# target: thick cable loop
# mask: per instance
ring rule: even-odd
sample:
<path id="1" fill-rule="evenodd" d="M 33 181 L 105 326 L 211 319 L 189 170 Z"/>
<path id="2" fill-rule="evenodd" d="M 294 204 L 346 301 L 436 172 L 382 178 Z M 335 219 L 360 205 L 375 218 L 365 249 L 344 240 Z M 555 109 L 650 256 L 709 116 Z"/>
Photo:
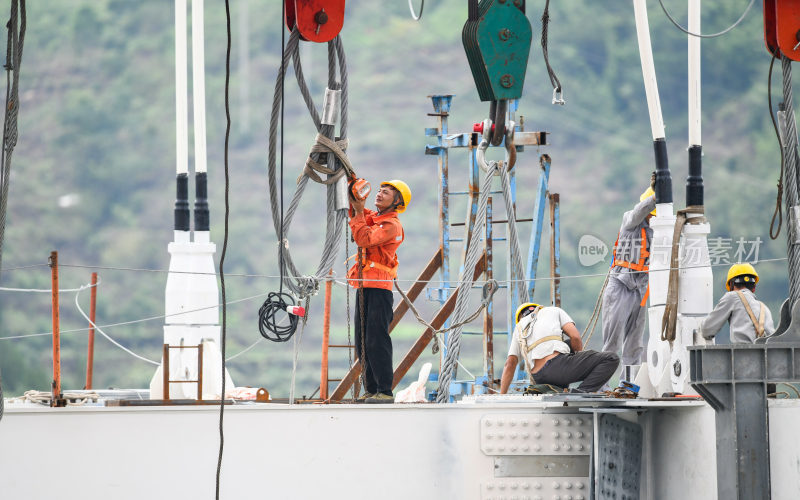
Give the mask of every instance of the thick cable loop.
<path id="1" fill-rule="evenodd" d="M 786 109 L 785 119 L 786 143 L 784 147 L 785 163 L 784 178 L 785 200 L 788 212 L 792 207 L 800 204 L 798 181 L 798 150 L 797 133 L 793 101 L 792 78 L 792 61 L 784 55 L 782 59 L 784 101 Z M 795 228 L 791 226 L 794 222 L 791 218 L 789 222 L 787 245 L 788 245 L 790 303 L 794 304 L 800 297 L 800 245 L 793 244 L 793 239 L 798 236 L 794 234 Z"/>
<path id="2" fill-rule="evenodd" d="M 515 216 L 510 192 L 509 171 L 513 165 L 509 162 L 502 165 L 495 161 L 488 163 L 488 169 L 480 187 L 477 214 L 468 245 L 464 264 L 457 289 L 456 303 L 452 316 L 454 326 L 447 340 L 447 350 L 442 365 L 437 393 L 437 402 L 444 403 L 449 402 L 449 387 L 454 375 L 460 352 L 461 333 L 463 325 L 469 322 L 466 317 L 466 309 L 469 299 L 469 291 L 474 281 L 472 277 L 478 260 L 483 253 L 480 241 L 486 222 L 488 202 L 494 175 L 499 171 L 501 178 L 509 223 L 510 247 L 515 250 L 517 255 L 511 264 L 517 273 L 524 278 L 524 274 L 519 253 L 519 245 L 516 236 Z M 506 134 L 507 149 L 513 150 L 513 121 Z M 528 302 L 527 286 L 520 286 L 519 291 L 523 301 Z"/>
<path id="3" fill-rule="evenodd" d="M 298 324 L 298 317 L 287 312 L 287 307 L 294 305 L 294 300 L 291 295 L 284 292 L 271 292 L 259 310 L 259 330 L 262 336 L 267 339 L 274 342 L 286 342 L 293 336 Z M 285 314 L 289 316 L 289 323 L 279 323 L 277 316 L 281 313 Z"/>
<path id="4" fill-rule="evenodd" d="M 552 104 L 564 105 L 563 93 L 560 81 L 551 66 L 549 61 L 548 44 L 548 27 L 550 18 L 549 13 L 549 4 L 550 0 L 546 0 L 545 8 L 544 9 L 541 20 L 542 24 L 541 45 L 544 59 L 553 90 Z"/>
<path id="5" fill-rule="evenodd" d="M 7 83 L 2 143 L 2 147 L 0 151 L 0 270 L 2 270 L 2 258 L 11 169 L 11 158 L 18 139 L 19 87 L 19 73 L 22 57 L 26 28 L 26 5 L 25 0 L 11 0 L 10 18 L 7 24 L 8 34 L 6 59 Z"/>
<path id="6" fill-rule="evenodd" d="M 774 64 L 776 57 L 773 55 L 771 59 L 768 75 L 768 83 L 767 87 L 768 95 L 768 104 L 770 116 L 779 146 L 780 156 L 780 171 L 777 184 L 776 203 L 775 209 L 771 220 L 769 234 L 772 240 L 777 239 L 780 234 L 783 222 L 782 200 L 783 194 L 783 184 L 785 164 L 785 159 L 784 148 L 779 129 L 775 116 L 774 109 L 772 103 L 772 76 Z M 774 227 L 777 219 L 777 229 Z"/>
<path id="7" fill-rule="evenodd" d="M 334 183 L 327 184 L 326 223 L 326 236 L 319 265 L 313 274 L 296 281 L 289 276 L 303 276 L 297 269 L 289 252 L 288 239 L 291 223 L 309 179 L 306 171 L 298 180 L 296 190 L 282 220 L 279 214 L 277 187 L 279 182 L 276 178 L 276 141 L 282 94 L 281 86 L 282 80 L 280 74 L 276 83 L 269 129 L 268 173 L 270 201 L 273 224 L 278 235 L 282 232 L 286 244 L 278 246 L 282 264 L 283 283 L 300 300 L 319 291 L 319 283 L 333 266 L 339 249 L 340 241 L 338 237 L 346 224 L 347 210 L 335 210 L 336 191 Z M 322 139 L 314 142 L 330 141 L 322 146 L 315 145 L 309 157 L 316 164 L 321 165 L 323 154 L 332 173 L 322 172 L 326 175 L 337 175 L 341 169 L 353 168 L 341 161 L 347 141 L 347 72 L 343 46 L 339 35 L 328 44 L 328 88 L 341 90 L 341 110 L 339 143 L 334 142 L 334 126 L 322 124 L 304 78 L 299 56 L 299 33 L 295 28 L 290 35 L 282 61 L 283 75 L 291 59 L 298 85 L 311 117 Z M 337 66 L 342 84 L 336 82 Z"/>

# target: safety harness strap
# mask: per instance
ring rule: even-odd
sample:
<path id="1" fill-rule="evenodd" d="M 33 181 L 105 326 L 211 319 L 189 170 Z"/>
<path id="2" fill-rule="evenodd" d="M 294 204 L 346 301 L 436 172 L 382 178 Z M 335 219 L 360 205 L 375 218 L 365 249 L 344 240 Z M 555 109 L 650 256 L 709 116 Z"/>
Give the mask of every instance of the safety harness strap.
<path id="1" fill-rule="evenodd" d="M 760 313 L 757 321 L 756 318 L 747 300 L 742 291 L 738 290 L 736 292 L 744 306 L 754 326 L 758 338 L 763 337 L 765 332 L 764 328 L 765 316 L 765 305 L 759 301 L 758 302 L 760 306 Z"/>
<path id="2" fill-rule="evenodd" d="M 641 229 L 641 243 L 639 253 L 639 258 L 638 262 L 634 263 L 626 261 L 617 260 L 616 255 L 616 251 L 618 247 L 619 237 L 619 233 L 616 242 L 615 240 L 613 255 L 613 262 L 614 266 L 622 267 L 631 269 L 635 271 L 648 271 L 649 267 L 646 263 L 648 256 L 649 258 L 650 253 L 647 249 L 647 237 L 646 230 L 643 226 Z"/>
<path id="3" fill-rule="evenodd" d="M 548 341 L 554 341 L 552 340 L 561 341 L 562 339 L 563 338 L 559 335 L 550 335 L 552 336 L 547 336 L 540 339 L 539 339 L 529 346 L 526 348 L 527 352 L 531 351 L 536 347 L 541 344 Z"/>
<path id="4" fill-rule="evenodd" d="M 362 256 L 361 261 L 361 266 L 366 267 L 373 268 L 387 272 L 392 278 L 396 278 L 399 265 L 399 262 L 396 258 L 394 264 L 392 267 L 371 260 L 366 258 L 367 257 Z M 347 258 L 348 261 L 357 257 L 357 253 Z"/>

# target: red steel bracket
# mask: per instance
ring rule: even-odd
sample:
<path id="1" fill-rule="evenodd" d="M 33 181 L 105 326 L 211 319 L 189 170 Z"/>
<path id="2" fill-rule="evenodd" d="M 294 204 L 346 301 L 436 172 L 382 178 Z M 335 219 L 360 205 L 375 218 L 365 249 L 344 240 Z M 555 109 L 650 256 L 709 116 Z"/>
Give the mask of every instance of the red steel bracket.
<path id="1" fill-rule="evenodd" d="M 345 0 L 285 0 L 285 22 L 288 29 L 292 30 L 296 25 L 303 40 L 320 43 L 327 42 L 335 38 L 342 29 L 344 18 Z"/>
<path id="2" fill-rule="evenodd" d="M 776 20 L 776 4 L 777 0 L 764 0 L 764 5 L 763 9 L 764 15 L 764 34 L 765 44 L 769 53 L 775 57 L 780 58 L 781 56 L 778 46 Z"/>
<path id="3" fill-rule="evenodd" d="M 800 60 L 800 0 L 765 0 L 764 5 L 765 33 L 765 42 L 769 51 L 777 57 L 784 55 L 790 59 L 796 61 Z"/>

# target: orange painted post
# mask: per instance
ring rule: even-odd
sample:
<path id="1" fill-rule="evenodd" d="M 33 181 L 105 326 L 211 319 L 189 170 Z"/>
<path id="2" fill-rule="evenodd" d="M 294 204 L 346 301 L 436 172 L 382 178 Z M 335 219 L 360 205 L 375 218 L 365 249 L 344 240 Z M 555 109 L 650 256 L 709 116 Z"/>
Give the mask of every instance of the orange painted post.
<path id="1" fill-rule="evenodd" d="M 91 276 L 90 311 L 90 325 L 88 338 L 86 378 L 85 389 L 92 389 L 93 367 L 94 341 L 96 318 L 96 301 L 97 279 L 97 273 L 93 272 Z"/>
<path id="2" fill-rule="evenodd" d="M 53 329 L 52 338 L 53 378 L 51 387 L 52 391 L 51 406 L 57 406 L 62 397 L 61 384 L 60 340 L 59 322 L 59 295 L 58 272 L 58 255 L 56 251 L 52 251 L 50 255 L 51 279 L 52 301 L 52 319 Z"/>
<path id="3" fill-rule="evenodd" d="M 332 280 L 328 279 L 325 284 L 325 295 L 323 319 L 323 328 L 322 351 L 321 364 L 320 387 L 320 396 L 323 401 L 328 399 L 328 356 L 330 336 L 330 313 L 332 290 Z M 329 272 L 329 279 L 332 276 Z"/>

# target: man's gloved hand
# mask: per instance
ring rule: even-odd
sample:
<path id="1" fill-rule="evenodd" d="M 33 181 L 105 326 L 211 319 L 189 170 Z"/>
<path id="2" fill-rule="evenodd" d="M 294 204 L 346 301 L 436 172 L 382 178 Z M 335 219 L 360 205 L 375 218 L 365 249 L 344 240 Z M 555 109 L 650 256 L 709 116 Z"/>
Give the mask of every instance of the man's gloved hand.
<path id="1" fill-rule="evenodd" d="M 656 174 L 656 173 L 654 170 L 651 175 L 650 184 L 650 188 L 654 190 L 655 190 Z"/>

